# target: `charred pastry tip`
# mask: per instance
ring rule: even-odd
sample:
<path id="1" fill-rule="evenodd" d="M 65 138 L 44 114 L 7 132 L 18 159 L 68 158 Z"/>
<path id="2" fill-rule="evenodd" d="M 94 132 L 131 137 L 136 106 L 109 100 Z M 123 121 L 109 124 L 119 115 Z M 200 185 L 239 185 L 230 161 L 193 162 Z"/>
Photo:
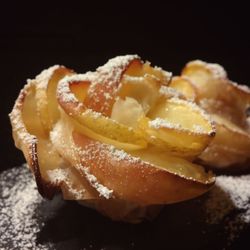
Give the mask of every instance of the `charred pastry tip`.
<path id="1" fill-rule="evenodd" d="M 209 136 L 214 137 L 215 137 L 216 133 L 216 131 L 214 130 L 210 132 L 209 135 Z"/>

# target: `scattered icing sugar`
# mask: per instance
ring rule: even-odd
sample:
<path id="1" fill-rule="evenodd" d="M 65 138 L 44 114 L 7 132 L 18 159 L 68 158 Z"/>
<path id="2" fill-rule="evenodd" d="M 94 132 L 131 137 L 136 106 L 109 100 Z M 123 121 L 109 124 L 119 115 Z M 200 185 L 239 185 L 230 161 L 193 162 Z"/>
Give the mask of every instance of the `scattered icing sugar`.
<path id="1" fill-rule="evenodd" d="M 127 161 L 131 163 L 137 163 L 142 161 L 137 157 L 135 157 L 129 154 L 123 150 L 122 149 L 118 149 L 114 146 L 109 144 L 105 144 L 100 142 L 94 141 L 94 142 L 89 144 L 84 150 L 80 149 L 80 153 L 83 158 L 90 160 L 92 160 L 92 157 L 96 159 L 98 161 L 94 163 L 102 165 L 103 162 L 106 162 L 107 159 L 112 159 L 112 161 L 116 161 L 117 162 L 126 160 Z M 98 158 L 95 156 L 98 155 Z"/>
<path id="2" fill-rule="evenodd" d="M 168 84 L 172 77 L 172 72 L 169 72 L 164 70 L 160 67 L 158 66 L 154 66 L 154 69 L 160 72 L 164 77 L 163 85 L 164 84 Z"/>
<path id="3" fill-rule="evenodd" d="M 78 102 L 77 98 L 74 95 L 71 91 L 70 88 L 70 84 L 74 82 L 88 82 L 92 83 L 95 81 L 96 77 L 96 73 L 94 72 L 88 72 L 84 74 L 78 74 L 67 76 L 60 80 L 57 87 L 57 95 L 62 98 L 64 102 Z"/>
<path id="4" fill-rule="evenodd" d="M 111 99 L 112 98 L 110 94 L 111 93 L 104 93 L 105 98 L 107 99 Z"/>
<path id="5" fill-rule="evenodd" d="M 173 97 L 169 99 L 170 103 L 172 100 L 172 102 L 182 105 L 187 105 L 191 110 L 196 112 L 200 114 L 205 120 L 211 123 L 212 127 L 212 132 L 210 133 L 214 133 L 215 131 L 215 126 L 213 121 L 209 115 L 210 114 L 208 114 L 201 108 L 196 104 L 194 102 L 180 99 L 175 97 Z"/>
<path id="6" fill-rule="evenodd" d="M 58 68 L 63 67 L 65 66 L 55 65 L 51 67 L 42 71 L 39 75 L 36 76 L 35 81 L 37 84 L 38 82 L 38 87 L 41 88 L 46 89 L 48 85 L 48 83 L 53 74 L 55 70 L 60 69 Z M 28 82 L 31 80 L 29 79 L 26 81 Z"/>
<path id="7" fill-rule="evenodd" d="M 14 130 L 17 134 L 20 140 L 25 143 L 30 145 L 37 142 L 37 138 L 34 136 L 28 133 L 25 127 L 24 128 L 24 124 L 20 122 L 21 116 L 20 110 L 18 108 L 14 108 L 16 109 L 13 109 L 10 115 L 9 114 L 11 120 L 13 132 Z"/>
<path id="8" fill-rule="evenodd" d="M 108 119 L 108 117 L 104 116 L 99 112 L 93 111 L 92 109 L 88 109 L 83 113 L 86 115 L 91 115 L 92 118 L 96 119 L 101 118 Z"/>
<path id="9" fill-rule="evenodd" d="M 169 99 L 170 103 L 172 101 L 176 103 L 182 104 L 190 106 L 190 107 L 193 111 L 198 112 L 202 115 L 204 119 L 211 123 L 211 131 L 208 133 L 213 134 L 215 133 L 215 125 L 208 114 L 204 113 L 206 112 L 204 111 L 195 104 L 189 101 L 182 100 L 174 97 L 173 97 Z M 157 117 L 156 119 L 149 121 L 149 126 L 152 128 L 156 129 L 163 128 L 167 128 L 179 130 L 184 131 L 189 131 L 190 133 L 190 130 L 182 127 L 182 125 L 178 123 L 172 123 L 167 121 L 167 120 Z M 193 123 L 193 128 L 192 132 L 198 133 L 199 134 L 203 134 L 207 132 L 199 125 Z"/>
<path id="10" fill-rule="evenodd" d="M 99 183 L 97 179 L 94 175 L 90 174 L 89 170 L 90 169 L 81 165 L 77 167 L 81 169 L 82 169 L 87 179 L 91 185 L 92 186 L 99 192 L 99 196 L 103 196 L 104 198 L 109 199 L 112 197 L 113 191 L 114 190 L 111 190 Z"/>
<path id="11" fill-rule="evenodd" d="M 166 98 L 175 97 L 182 97 L 182 94 L 175 89 L 170 87 L 165 86 L 161 86 L 159 92 L 160 95 L 163 96 L 168 97 Z"/>
<path id="12" fill-rule="evenodd" d="M 140 61 L 140 57 L 137 55 L 125 55 L 123 56 L 118 56 L 108 60 L 108 62 L 102 66 L 101 66 L 96 69 L 99 73 L 100 72 L 108 74 L 111 73 L 113 74 L 113 69 L 120 70 L 124 70 L 130 62 L 136 59 L 139 59 Z M 113 78 L 113 75 L 111 75 L 111 78 Z"/>
<path id="13" fill-rule="evenodd" d="M 250 175 L 245 175 L 241 176 L 218 176 L 216 180 L 216 184 L 214 188 L 210 191 L 208 198 L 205 203 L 204 206 L 206 213 L 207 223 L 214 224 L 225 223 L 225 228 L 229 235 L 229 243 L 231 243 L 239 236 L 240 232 L 244 227 L 250 223 Z"/>
<path id="14" fill-rule="evenodd" d="M 50 137 L 52 141 L 55 145 L 58 144 L 64 149 L 64 147 L 67 147 L 70 152 L 70 157 L 76 158 L 75 159 L 75 161 L 78 162 L 77 154 L 78 155 L 80 154 L 83 159 L 92 159 L 91 151 L 88 147 L 84 150 L 73 145 L 72 139 L 71 137 L 71 132 L 68 134 L 70 134 L 67 138 L 67 142 L 66 142 L 61 138 L 65 137 L 61 134 L 65 133 L 65 124 L 62 124 L 62 122 L 58 122 L 50 133 Z M 93 188 L 94 187 L 99 193 L 99 195 L 104 197 L 107 199 L 111 198 L 113 191 L 108 189 L 108 188 L 99 183 L 97 179 L 94 175 L 90 174 L 88 167 L 84 166 L 80 163 L 78 163 L 75 167 L 80 171 L 84 173 L 86 177 L 86 178 Z M 66 170 L 59 170 L 54 173 L 55 175 L 51 177 L 54 178 L 59 178 L 59 180 L 65 180 L 67 177 L 68 173 L 63 172 Z M 71 129 L 72 128 L 67 127 L 66 131 L 71 131 Z M 98 161 L 98 157 L 96 160 Z M 68 182 L 67 178 L 66 180 Z M 78 190 L 75 191 L 78 192 Z"/>
<path id="15" fill-rule="evenodd" d="M 23 104 L 24 99 L 27 94 L 27 90 L 35 83 L 32 81 L 28 82 L 21 91 L 12 111 L 9 115 L 11 122 L 12 126 L 12 130 L 15 131 L 20 141 L 30 145 L 35 143 L 37 142 L 37 138 L 34 136 L 28 133 L 23 122 L 21 111 Z"/>
<path id="16" fill-rule="evenodd" d="M 240 84 L 236 84 L 238 83 L 232 81 L 228 81 L 230 85 L 231 84 L 232 85 L 236 88 L 248 94 L 250 94 L 250 90 L 249 86 Z"/>
<path id="17" fill-rule="evenodd" d="M 109 60 L 107 63 L 102 66 L 97 68 L 96 70 L 98 74 L 98 79 L 92 84 L 90 88 L 90 92 L 95 89 L 95 85 L 98 84 L 104 84 L 108 87 L 113 87 L 113 85 L 117 85 L 117 84 L 121 79 L 122 74 L 129 64 L 132 61 L 136 59 L 140 59 L 139 56 L 135 55 L 127 55 L 125 56 L 118 56 Z M 91 93 L 89 94 L 93 94 L 95 93 Z"/>
<path id="18" fill-rule="evenodd" d="M 59 81 L 57 88 L 57 97 L 62 99 L 63 102 L 69 102 L 78 103 L 78 101 L 74 94 L 71 91 L 69 85 L 69 83 L 68 78 L 70 77 L 66 77 Z"/>
<path id="19" fill-rule="evenodd" d="M 108 110 L 110 104 L 109 104 L 108 100 L 111 100 L 116 89 L 118 84 L 117 84 L 120 80 L 123 72 L 131 61 L 135 59 L 139 59 L 138 55 L 128 55 L 126 56 L 119 56 L 109 60 L 104 66 L 97 68 L 96 72 L 88 72 L 84 74 L 77 74 L 69 76 L 64 77 L 59 83 L 57 89 L 57 96 L 61 98 L 65 102 L 69 102 L 76 103 L 77 99 L 71 91 L 69 86 L 73 82 L 87 81 L 91 83 L 88 91 L 88 95 L 91 99 L 92 106 L 98 105 L 102 101 L 101 111 Z M 105 91 L 101 88 L 97 88 L 98 85 L 102 85 L 105 84 Z"/>
<path id="20" fill-rule="evenodd" d="M 71 180 L 72 176 L 71 172 L 69 168 L 63 168 L 65 169 L 56 168 L 58 169 L 48 170 L 47 172 L 49 179 L 52 182 L 50 183 L 54 183 L 57 185 L 62 182 L 66 184 L 67 186 L 67 191 L 71 193 L 73 197 L 77 200 L 82 200 L 85 198 L 84 195 L 85 190 L 84 190 L 83 186 L 82 189 L 78 189 L 74 188 L 74 185 Z"/>
<path id="21" fill-rule="evenodd" d="M 109 148 L 110 154 L 113 154 L 111 155 L 117 159 L 115 160 L 122 161 L 126 159 L 133 158 L 129 155 L 123 150 L 118 149 L 111 145 L 110 146 Z"/>
<path id="22" fill-rule="evenodd" d="M 60 81 L 63 82 L 67 82 L 65 83 L 69 84 L 73 82 L 91 82 L 95 81 L 96 77 L 97 76 L 95 72 L 94 72 L 88 71 L 90 72 L 87 72 L 83 74 L 76 74 L 68 76 L 66 76 Z"/>
<path id="23" fill-rule="evenodd" d="M 143 76 L 134 76 L 126 75 L 126 73 L 123 77 L 123 82 L 126 83 L 127 81 L 131 84 L 135 84 L 142 83 L 145 79 L 145 77 Z"/>
<path id="24" fill-rule="evenodd" d="M 177 129 L 179 129 L 177 130 L 182 129 L 181 124 L 174 124 L 167 121 L 161 118 L 157 118 L 149 122 L 149 126 L 152 128 L 158 129 L 163 127 L 164 128 L 172 128 Z"/>
<path id="25" fill-rule="evenodd" d="M 109 60 L 106 64 L 96 69 L 97 76 L 90 86 L 88 91 L 88 95 L 90 99 L 93 106 L 98 106 L 101 112 L 107 112 L 110 107 L 112 98 L 115 98 L 116 93 L 118 89 L 121 78 L 123 73 L 126 69 L 130 62 L 134 60 L 140 58 L 136 55 L 128 55 L 124 56 L 118 56 Z M 99 106 L 100 101 L 102 104 L 101 109 Z M 105 85 L 104 87 L 101 85 Z"/>
<path id="26" fill-rule="evenodd" d="M 52 201 L 47 201 L 42 198 L 38 192 L 31 173 L 26 167 L 17 167 L 0 173 L 0 226 L 1 230 L 0 239 L 0 249 L 53 249 L 57 248 L 57 242 L 47 242 L 39 240 L 40 235 L 46 226 L 47 221 L 54 218 L 62 208 L 64 203 L 59 197 L 55 197 Z M 209 234 L 218 233 L 218 231 L 214 232 L 210 230 L 210 224 L 221 224 L 223 228 L 221 233 L 225 233 L 228 239 L 228 243 L 232 244 L 242 232 L 250 222 L 250 174 L 243 176 L 218 176 L 216 185 L 208 194 L 206 198 L 192 204 L 205 210 L 206 217 L 198 219 L 208 223 L 208 230 L 204 233 Z M 180 212 L 185 212 L 187 208 L 184 202 L 179 204 Z M 179 231 L 175 231 L 174 234 L 178 235 Z M 161 218 L 164 220 L 164 216 Z"/>
<path id="27" fill-rule="evenodd" d="M 43 199 L 38 192 L 35 182 L 30 172 L 27 167 L 22 166 L 10 169 L 1 173 L 0 176 L 0 197 L 1 201 L 0 206 L 0 226 L 1 230 L 0 237 L 0 249 L 50 249 L 52 244 L 48 243 L 42 244 L 38 242 L 38 236 L 47 218 L 50 218 L 54 213 L 62 204 L 62 200 L 55 199 L 49 203 L 43 200 Z M 47 208 L 43 205 L 46 204 Z"/>
<path id="28" fill-rule="evenodd" d="M 60 169 L 59 168 L 52 170 L 48 170 L 47 173 L 49 178 L 52 183 L 57 183 L 63 181 L 68 178 L 68 173 L 67 169 Z"/>

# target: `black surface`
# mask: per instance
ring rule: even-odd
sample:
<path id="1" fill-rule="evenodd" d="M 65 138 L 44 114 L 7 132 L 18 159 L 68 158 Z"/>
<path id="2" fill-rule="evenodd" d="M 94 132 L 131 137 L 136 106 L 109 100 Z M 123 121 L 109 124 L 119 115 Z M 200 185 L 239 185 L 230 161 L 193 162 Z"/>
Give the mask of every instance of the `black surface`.
<path id="1" fill-rule="evenodd" d="M 206 223 L 205 203 L 208 198 L 208 195 L 187 202 L 166 206 L 155 220 L 151 222 L 144 222 L 140 224 L 130 224 L 115 222 L 102 216 L 96 212 L 88 208 L 82 206 L 73 201 L 62 201 L 59 195 L 50 201 L 40 199 L 37 190 L 33 190 L 31 183 L 33 180 L 30 172 L 24 167 L 18 167 L 6 171 L 0 175 L 0 207 L 0 211 L 9 204 L 7 215 L 4 217 L 6 222 L 1 229 L 2 234 L 7 235 L 0 245 L 0 249 L 12 250 L 13 249 L 26 249 L 30 238 L 34 239 L 30 242 L 34 247 L 28 249 L 45 249 L 76 250 L 80 249 L 89 250 L 142 250 L 184 249 L 201 250 L 231 250 L 248 249 L 247 246 L 249 234 L 249 226 L 243 230 L 239 230 L 239 238 L 234 241 L 230 240 L 230 233 L 226 228 L 227 220 L 233 219 L 236 214 L 241 212 L 235 209 L 217 224 L 210 225 Z M 29 191 L 34 199 L 28 200 L 21 196 L 19 201 L 32 216 L 33 225 L 26 228 L 27 218 L 19 215 L 18 220 L 20 223 L 18 231 L 14 229 L 17 226 L 12 219 L 15 209 L 21 207 L 12 202 L 10 204 L 5 200 L 16 199 L 17 192 L 25 193 Z M 6 195 L 3 191 L 6 187 L 2 187 L 4 182 L 10 189 L 10 195 Z M 225 195 L 222 201 L 226 203 L 231 202 L 229 197 Z M 21 232 L 20 227 L 26 230 Z M 31 217 L 26 212 L 26 216 Z M 19 248 L 14 247 L 19 244 Z"/>
<path id="2" fill-rule="evenodd" d="M 15 149 L 11 135 L 11 130 L 7 115 L 10 111 L 19 92 L 27 78 L 32 78 L 45 68 L 55 64 L 62 64 L 79 72 L 91 70 L 104 63 L 110 58 L 117 55 L 132 53 L 137 53 L 144 59 L 149 59 L 152 63 L 177 74 L 186 62 L 193 59 L 201 59 L 222 64 L 227 70 L 231 79 L 247 85 L 250 81 L 249 68 L 250 50 L 249 27 L 250 19 L 247 5 L 236 1 L 223 3 L 220 1 L 215 4 L 210 1 L 185 1 L 181 3 L 165 1 L 143 1 L 139 3 L 120 1 L 93 1 L 91 4 L 87 1 L 6 1 L 1 3 L 0 14 L 0 49 L 1 63 L 0 120 L 1 124 L 0 135 L 1 140 L 0 147 L 1 160 L 0 171 L 22 163 L 24 159 L 21 152 Z M 41 241 L 50 235 L 45 233 L 60 227 L 59 220 L 61 215 L 69 225 L 64 230 L 66 235 L 72 233 L 87 235 L 84 239 L 90 242 L 96 239 L 106 239 L 111 249 L 133 249 L 129 244 L 133 240 L 146 249 L 153 249 L 153 244 L 161 245 L 163 240 L 169 241 L 173 240 L 171 231 L 176 221 L 169 222 L 172 213 L 178 212 L 178 205 L 169 207 L 166 212 L 151 225 L 147 223 L 135 226 L 113 223 L 87 210 L 82 211 L 75 203 L 67 203 L 57 217 L 46 226 L 51 228 L 41 234 Z M 85 229 L 75 232 L 69 218 L 80 213 L 84 216 L 77 223 Z M 236 249 L 244 249 L 244 244 L 249 244 L 248 232 L 239 243 Z M 179 234 L 184 235 L 191 228 L 185 227 Z M 177 239 L 177 245 L 187 238 Z M 55 241 L 62 236 L 55 234 Z M 90 229 L 85 226 L 86 219 Z M 213 243 L 220 242 L 217 238 Z M 70 211 L 77 211 L 73 215 Z"/>

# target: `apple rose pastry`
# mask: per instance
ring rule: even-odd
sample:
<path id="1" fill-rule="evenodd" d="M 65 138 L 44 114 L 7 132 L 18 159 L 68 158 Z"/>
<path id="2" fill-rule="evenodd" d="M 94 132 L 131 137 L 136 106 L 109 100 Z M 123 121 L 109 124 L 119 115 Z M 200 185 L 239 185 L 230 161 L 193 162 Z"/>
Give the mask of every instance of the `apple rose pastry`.
<path id="1" fill-rule="evenodd" d="M 250 122 L 249 118 L 250 114 L 250 89 L 246 86 L 236 84 L 228 79 L 226 71 L 220 65 L 208 63 L 197 60 L 188 63 L 183 70 L 181 76 L 173 78 L 170 85 L 188 98 L 195 101 L 201 107 L 208 112 L 216 124 L 216 136 L 210 144 L 199 157 L 203 163 L 218 169 L 222 169 L 241 170 L 249 165 L 250 153 Z"/>
<path id="2" fill-rule="evenodd" d="M 33 80 L 29 80 L 21 92 L 10 115 L 16 146 L 22 150 L 29 166 L 35 177 L 39 191 L 45 198 L 52 198 L 57 191 L 61 191 L 65 199 L 76 200 L 87 206 L 92 207 L 115 220 L 138 222 L 145 218 L 156 214 L 161 205 L 187 200 L 200 195 L 209 190 L 214 182 L 214 177 L 211 172 L 206 172 L 202 166 L 192 163 L 201 154 L 213 138 L 215 134 L 215 129 L 213 124 L 202 108 L 189 100 L 185 96 L 169 86 L 171 74 L 157 67 L 151 67 L 149 62 L 143 63 L 138 56 L 129 55 L 117 57 L 108 61 L 105 65 L 85 74 L 76 74 L 72 71 L 62 66 L 55 66 L 44 71 Z"/>

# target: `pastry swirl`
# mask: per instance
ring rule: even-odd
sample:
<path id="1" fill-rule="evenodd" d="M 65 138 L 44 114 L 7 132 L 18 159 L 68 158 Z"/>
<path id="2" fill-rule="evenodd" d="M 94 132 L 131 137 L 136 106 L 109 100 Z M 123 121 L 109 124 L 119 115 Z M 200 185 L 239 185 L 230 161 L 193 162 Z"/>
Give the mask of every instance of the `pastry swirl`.
<path id="1" fill-rule="evenodd" d="M 215 126 L 203 109 L 173 88 L 168 86 L 171 81 L 171 74 L 157 67 L 151 67 L 149 62 L 144 63 L 137 55 L 117 57 L 108 61 L 104 66 L 100 67 L 94 72 L 88 72 L 84 74 L 78 74 L 62 66 L 55 66 L 44 71 L 33 80 L 29 80 L 21 92 L 10 115 L 16 146 L 22 150 L 29 166 L 35 176 L 39 191 L 45 198 L 52 198 L 56 192 L 61 191 L 65 199 L 77 200 L 94 208 L 113 219 L 137 222 L 150 215 L 155 210 L 155 206 L 182 201 L 198 196 L 209 190 L 215 180 L 211 172 L 206 172 L 203 167 L 192 162 L 200 155 L 215 136 Z"/>

